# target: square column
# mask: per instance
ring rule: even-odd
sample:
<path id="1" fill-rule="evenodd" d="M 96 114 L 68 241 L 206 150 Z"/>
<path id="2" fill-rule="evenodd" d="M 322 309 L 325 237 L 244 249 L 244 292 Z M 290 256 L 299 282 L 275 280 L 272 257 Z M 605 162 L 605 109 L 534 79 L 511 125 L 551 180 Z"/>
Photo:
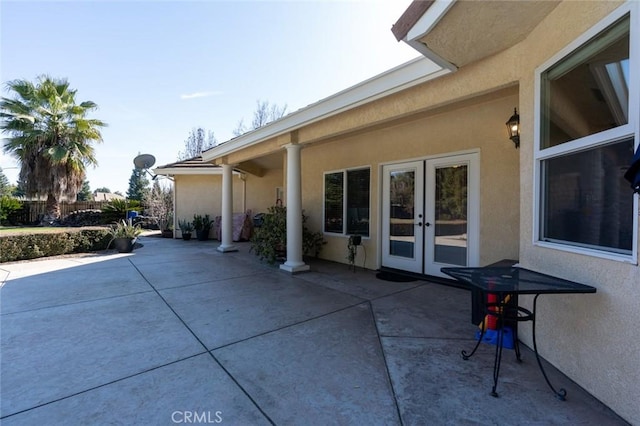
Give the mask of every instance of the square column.
<path id="1" fill-rule="evenodd" d="M 311 268 L 303 262 L 302 231 L 303 227 L 302 222 L 301 183 L 301 146 L 296 144 L 290 144 L 285 146 L 287 153 L 287 206 L 286 212 L 287 252 L 287 258 L 285 263 L 279 268 L 292 273 L 307 271 Z"/>
<path id="2" fill-rule="evenodd" d="M 233 244 L 232 226 L 233 218 L 233 188 L 232 184 L 233 174 L 233 167 L 228 164 L 222 164 L 222 192 L 221 233 L 222 237 L 220 246 L 216 249 L 221 252 L 230 252 L 237 251 L 237 249 Z"/>

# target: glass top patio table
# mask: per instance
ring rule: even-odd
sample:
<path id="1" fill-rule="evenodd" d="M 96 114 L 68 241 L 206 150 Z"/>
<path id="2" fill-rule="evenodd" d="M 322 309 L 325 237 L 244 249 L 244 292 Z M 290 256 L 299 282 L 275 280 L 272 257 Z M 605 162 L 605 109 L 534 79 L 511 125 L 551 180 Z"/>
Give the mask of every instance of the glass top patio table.
<path id="1" fill-rule="evenodd" d="M 499 328 L 494 363 L 492 396 L 499 396 L 496 391 L 502 355 L 502 343 L 505 320 L 526 321 L 532 321 L 532 339 L 534 352 L 543 377 L 550 388 L 559 399 L 565 400 L 567 390 L 563 389 L 556 390 L 549 380 L 541 362 L 536 343 L 536 321 L 537 299 L 542 294 L 595 293 L 597 288 L 518 267 L 443 267 L 442 272 L 481 292 L 483 301 L 485 293 L 497 295 L 500 300 L 496 303 L 485 302 L 486 313 L 498 318 Z M 522 307 L 517 306 L 517 295 L 534 295 L 532 312 Z M 487 327 L 482 327 L 481 335 L 471 353 L 462 350 L 463 359 L 467 360 L 476 352 L 482 340 Z M 514 346 L 517 360 L 521 361 L 516 330 Z M 516 305 L 514 309 L 509 307 L 509 299 L 514 297 Z"/>
<path id="2" fill-rule="evenodd" d="M 473 267 L 467 268 L 451 267 L 441 269 L 442 272 L 462 282 L 477 288 L 486 293 L 501 294 L 537 294 L 580 293 L 595 293 L 597 288 L 518 267 Z"/>

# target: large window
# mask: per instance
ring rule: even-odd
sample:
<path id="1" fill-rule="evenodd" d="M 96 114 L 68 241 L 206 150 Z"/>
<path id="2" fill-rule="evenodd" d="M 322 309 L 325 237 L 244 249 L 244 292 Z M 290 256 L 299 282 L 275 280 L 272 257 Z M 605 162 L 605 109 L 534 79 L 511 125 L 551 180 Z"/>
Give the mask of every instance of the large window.
<path id="1" fill-rule="evenodd" d="M 633 194 L 623 176 L 633 156 L 637 122 L 631 114 L 638 111 L 638 95 L 630 92 L 631 73 L 630 64 L 631 15 L 627 13 L 594 34 L 570 52 L 539 70 L 539 124 L 536 153 L 539 191 L 537 241 L 570 248 L 627 256 L 634 253 L 635 243 Z"/>
<path id="2" fill-rule="evenodd" d="M 325 173 L 324 178 L 324 232 L 333 233 L 369 236 L 370 183 L 370 169 L 366 168 Z"/>

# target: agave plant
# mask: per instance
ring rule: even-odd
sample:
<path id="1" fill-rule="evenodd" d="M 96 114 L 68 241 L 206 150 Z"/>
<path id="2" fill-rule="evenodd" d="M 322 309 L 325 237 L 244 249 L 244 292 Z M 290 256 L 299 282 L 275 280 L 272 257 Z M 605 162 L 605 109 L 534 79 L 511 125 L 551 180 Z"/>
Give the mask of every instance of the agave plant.
<path id="1" fill-rule="evenodd" d="M 133 239 L 140 235 L 142 231 L 139 225 L 133 225 L 124 220 L 122 220 L 112 226 L 110 232 L 112 239 L 121 238 L 128 238 Z"/>

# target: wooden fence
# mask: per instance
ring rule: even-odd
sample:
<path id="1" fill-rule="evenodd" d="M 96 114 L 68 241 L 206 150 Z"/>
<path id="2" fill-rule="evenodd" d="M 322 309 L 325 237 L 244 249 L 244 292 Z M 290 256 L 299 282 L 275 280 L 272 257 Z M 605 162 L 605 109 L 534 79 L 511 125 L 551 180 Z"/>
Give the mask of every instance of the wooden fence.
<path id="1" fill-rule="evenodd" d="M 46 201 L 22 201 L 23 208 L 14 214 L 12 219 L 18 223 L 27 224 L 31 224 L 39 221 L 44 216 L 46 209 Z M 79 201 L 77 202 L 60 202 L 60 217 L 63 218 L 72 212 L 84 210 L 100 210 L 110 202 L 104 201 Z"/>

